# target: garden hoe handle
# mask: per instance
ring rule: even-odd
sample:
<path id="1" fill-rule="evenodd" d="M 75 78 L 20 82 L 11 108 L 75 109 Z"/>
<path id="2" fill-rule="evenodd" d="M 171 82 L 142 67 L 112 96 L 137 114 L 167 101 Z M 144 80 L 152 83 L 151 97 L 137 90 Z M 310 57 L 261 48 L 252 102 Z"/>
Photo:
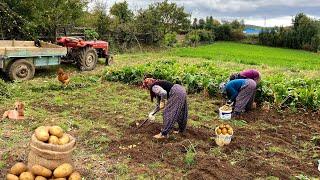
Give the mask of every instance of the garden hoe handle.
<path id="1" fill-rule="evenodd" d="M 138 130 L 139 129 L 148 121 L 149 121 L 149 118 L 148 118 L 140 124 L 136 129 Z M 156 111 L 155 113 L 154 111 L 152 115 L 154 115 L 158 112 Z"/>
<path id="2" fill-rule="evenodd" d="M 137 130 L 141 128 L 149 119 L 148 117 L 145 121 L 144 121 L 136 128 Z"/>

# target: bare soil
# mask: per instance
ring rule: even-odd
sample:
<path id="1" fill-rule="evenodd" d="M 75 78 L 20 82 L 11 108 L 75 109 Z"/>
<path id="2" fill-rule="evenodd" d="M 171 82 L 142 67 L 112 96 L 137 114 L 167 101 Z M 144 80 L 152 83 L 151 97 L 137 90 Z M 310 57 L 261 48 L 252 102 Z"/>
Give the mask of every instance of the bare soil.
<path id="1" fill-rule="evenodd" d="M 252 179 L 258 177 L 263 177 L 274 176 L 283 179 L 288 179 L 300 174 L 305 174 L 314 177 L 320 176 L 313 156 L 320 153 L 320 146 L 313 145 L 310 138 L 320 133 L 319 118 L 319 113 L 287 113 L 281 113 L 274 111 L 266 113 L 257 110 L 246 114 L 242 117 L 248 124 L 242 127 L 234 127 L 234 136 L 230 145 L 219 148 L 210 137 L 214 137 L 214 131 L 209 128 L 197 128 L 189 127 L 184 134 L 171 134 L 169 138 L 164 140 L 156 140 L 151 137 L 160 132 L 163 124 L 155 123 L 148 123 L 137 131 L 135 123 L 131 124 L 131 127 L 125 130 L 124 136 L 121 140 L 112 142 L 109 151 L 114 153 L 111 155 L 106 154 L 107 159 L 122 156 L 131 158 L 130 167 L 135 167 L 134 164 L 143 164 L 147 165 L 151 163 L 160 162 L 167 167 L 160 167 L 172 169 L 181 168 L 184 170 L 174 176 L 184 175 L 188 179 Z M 196 145 L 197 156 L 196 154 L 195 164 L 188 166 L 184 161 L 186 149 L 191 143 Z M 219 149 L 221 152 L 217 154 L 211 153 L 214 148 Z M 307 148 L 302 145 L 306 142 L 311 142 Z M 135 145 L 135 147 L 124 149 L 122 147 L 130 147 L 130 145 Z"/>

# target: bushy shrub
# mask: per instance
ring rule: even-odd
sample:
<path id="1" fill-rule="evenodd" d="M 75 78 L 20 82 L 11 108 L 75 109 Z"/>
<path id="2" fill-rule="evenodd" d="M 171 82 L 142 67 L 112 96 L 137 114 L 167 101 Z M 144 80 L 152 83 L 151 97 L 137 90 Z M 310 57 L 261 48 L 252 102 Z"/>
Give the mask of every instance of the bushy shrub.
<path id="1" fill-rule="evenodd" d="M 164 45 L 172 47 L 173 46 L 177 43 L 177 33 L 175 32 L 171 33 L 169 33 L 165 34 L 164 41 Z"/>
<path id="2" fill-rule="evenodd" d="M 188 45 L 196 46 L 200 41 L 200 37 L 198 32 L 197 30 L 193 30 L 187 34 L 185 39 L 185 43 Z"/>
<path id="3" fill-rule="evenodd" d="M 87 40 L 94 40 L 99 38 L 99 35 L 96 31 L 92 30 L 85 30 L 85 32 L 84 33 Z"/>

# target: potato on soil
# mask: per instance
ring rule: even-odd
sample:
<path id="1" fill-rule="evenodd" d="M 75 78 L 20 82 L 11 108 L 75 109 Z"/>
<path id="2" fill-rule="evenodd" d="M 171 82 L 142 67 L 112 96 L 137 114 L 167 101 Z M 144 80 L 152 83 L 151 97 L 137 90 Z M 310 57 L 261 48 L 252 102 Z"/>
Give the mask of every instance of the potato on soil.
<path id="1" fill-rule="evenodd" d="M 222 134 L 225 135 L 226 135 L 228 131 L 226 130 L 228 129 L 224 128 L 222 130 Z"/>
<path id="2" fill-rule="evenodd" d="M 53 173 L 54 175 L 54 177 L 59 178 L 63 178 L 69 176 L 71 173 L 72 175 L 73 169 L 72 165 L 68 164 L 69 163 L 65 163 L 61 165 L 56 168 Z"/>
<path id="3" fill-rule="evenodd" d="M 51 135 L 53 135 L 59 138 L 61 138 L 63 136 L 63 132 L 64 133 L 62 128 L 58 126 L 51 126 L 49 129 L 50 136 Z"/>
<path id="4" fill-rule="evenodd" d="M 42 142 L 48 141 L 49 137 L 49 135 L 48 128 L 43 126 L 38 127 L 35 131 L 35 134 L 36 138 L 40 141 L 44 141 Z"/>
<path id="5" fill-rule="evenodd" d="M 33 167 L 32 165 L 31 171 L 33 174 L 39 176 L 48 177 L 52 176 L 52 171 L 42 166 L 38 165 L 34 165 Z"/>
<path id="6" fill-rule="evenodd" d="M 7 174 L 6 179 L 7 180 L 19 180 L 19 177 L 15 175 L 11 174 Z"/>
<path id="7" fill-rule="evenodd" d="M 59 138 L 57 136 L 51 135 L 49 138 L 49 142 L 48 140 L 49 144 L 54 144 L 58 145 L 59 143 Z"/>
<path id="8" fill-rule="evenodd" d="M 69 176 L 68 180 L 81 180 L 81 176 L 79 172 L 76 171 L 74 172 Z"/>
<path id="9" fill-rule="evenodd" d="M 60 139 L 59 137 L 59 145 L 63 145 L 69 143 L 70 139 L 68 135 L 64 134 L 63 135 Z"/>
<path id="10" fill-rule="evenodd" d="M 46 180 L 48 179 L 42 176 L 38 176 L 34 179 L 37 180 Z"/>
<path id="11" fill-rule="evenodd" d="M 21 174 L 19 178 L 19 180 L 34 180 L 35 179 L 34 175 L 30 172 L 25 172 L 21 173 Z"/>
<path id="12" fill-rule="evenodd" d="M 24 163 L 18 162 L 20 163 L 17 163 L 13 166 L 12 167 L 10 170 L 10 174 L 16 175 L 18 176 L 23 172 L 27 171 L 27 167 Z"/>

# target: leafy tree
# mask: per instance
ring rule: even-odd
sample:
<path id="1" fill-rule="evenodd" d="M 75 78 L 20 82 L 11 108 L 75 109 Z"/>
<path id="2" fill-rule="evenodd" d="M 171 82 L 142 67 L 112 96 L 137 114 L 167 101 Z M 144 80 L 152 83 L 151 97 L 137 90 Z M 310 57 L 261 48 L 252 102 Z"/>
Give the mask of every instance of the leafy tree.
<path id="1" fill-rule="evenodd" d="M 129 9 L 127 1 L 123 1 L 125 2 L 116 3 L 112 6 L 110 10 L 110 14 L 116 17 L 116 18 L 119 22 L 120 23 L 124 23 L 128 22 L 132 20 L 134 16 L 132 11 Z"/>

